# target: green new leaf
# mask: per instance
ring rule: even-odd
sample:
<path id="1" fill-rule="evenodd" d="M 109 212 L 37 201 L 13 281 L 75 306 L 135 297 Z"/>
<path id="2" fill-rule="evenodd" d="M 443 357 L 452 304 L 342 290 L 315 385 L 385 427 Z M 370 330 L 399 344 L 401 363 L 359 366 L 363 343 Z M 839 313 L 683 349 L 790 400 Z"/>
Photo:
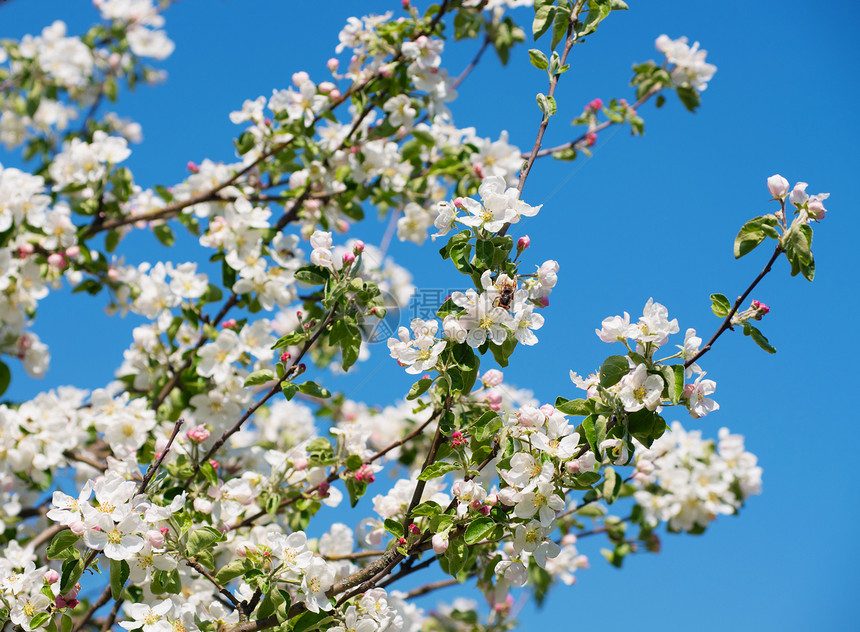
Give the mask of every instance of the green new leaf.
<path id="1" fill-rule="evenodd" d="M 427 391 L 434 381 L 429 378 L 422 378 L 411 387 L 407 396 L 407 400 L 415 400 Z"/>
<path id="2" fill-rule="evenodd" d="M 215 576 L 216 580 L 219 584 L 223 585 L 235 578 L 244 574 L 246 561 L 243 559 L 236 559 L 220 569 Z"/>
<path id="3" fill-rule="evenodd" d="M 404 532 L 403 525 L 398 521 L 389 518 L 384 521 L 384 527 L 386 531 L 390 533 L 396 538 L 401 538 L 404 536 Z"/>
<path id="4" fill-rule="evenodd" d="M 536 97 L 536 101 L 545 119 L 553 115 L 557 112 L 557 105 L 555 99 L 552 97 L 548 97 L 540 92 Z"/>
<path id="5" fill-rule="evenodd" d="M 776 229 L 778 225 L 778 220 L 773 214 L 754 218 L 745 223 L 738 233 L 734 243 L 734 255 L 736 259 L 743 256 L 755 248 L 767 237 L 778 238 L 778 233 Z"/>
<path id="6" fill-rule="evenodd" d="M 318 385 L 313 381 L 307 381 L 298 386 L 299 391 L 312 397 L 324 399 L 328 398 L 332 395 L 328 390 Z"/>
<path id="7" fill-rule="evenodd" d="M 533 39 L 536 41 L 546 32 L 553 23 L 557 9 L 550 4 L 546 4 L 538 8 L 536 1 L 535 6 L 535 16 L 532 27 L 533 35 Z"/>
<path id="8" fill-rule="evenodd" d="M 558 44 L 565 38 L 571 22 L 571 9 L 564 6 L 559 6 L 556 12 L 553 23 L 553 31 L 551 43 L 551 48 L 555 49 Z"/>
<path id="9" fill-rule="evenodd" d="M 444 461 L 440 461 L 432 464 L 423 470 L 418 477 L 419 480 L 426 481 L 442 476 L 450 472 L 452 472 L 462 468 L 459 464 Z"/>
<path id="10" fill-rule="evenodd" d="M 244 387 L 256 386 L 261 385 L 276 379 L 274 372 L 268 369 L 262 369 L 250 374 L 246 379 L 244 383 Z"/>
<path id="11" fill-rule="evenodd" d="M 293 621 L 289 632 L 309 632 L 323 629 L 333 618 L 324 611 L 316 612 L 306 612 Z"/>
<path id="12" fill-rule="evenodd" d="M 75 585 L 83 574 L 84 568 L 84 562 L 79 555 L 75 555 L 66 559 L 62 566 L 60 593 L 64 594 L 70 591 Z"/>
<path id="13" fill-rule="evenodd" d="M 153 227 L 153 232 L 160 243 L 161 243 L 165 246 L 170 247 L 174 244 L 175 240 L 173 232 L 169 226 L 165 224 L 161 224 Z"/>
<path id="14" fill-rule="evenodd" d="M 199 471 L 200 473 L 209 484 L 213 486 L 218 486 L 218 476 L 217 472 L 210 462 L 207 461 L 200 464 Z"/>
<path id="15" fill-rule="evenodd" d="M 298 391 L 298 386 L 290 382 L 281 382 L 281 389 L 287 400 L 291 400 L 295 395 Z"/>
<path id="16" fill-rule="evenodd" d="M 604 362 L 599 371 L 599 381 L 600 385 L 607 388 L 612 386 L 619 382 L 629 371 L 629 364 L 626 357 L 615 355 L 607 358 Z"/>
<path id="17" fill-rule="evenodd" d="M 529 54 L 532 65 L 541 70 L 545 70 L 549 67 L 549 62 L 545 54 L 541 51 L 537 49 L 530 49 Z"/>
<path id="18" fill-rule="evenodd" d="M 578 416 L 586 416 L 592 414 L 591 406 L 589 406 L 588 401 L 583 399 L 567 400 L 561 397 L 558 397 L 555 403 L 555 408 L 564 414 Z"/>
<path id="19" fill-rule="evenodd" d="M 603 496 L 608 505 L 614 503 L 622 487 L 622 478 L 615 472 L 614 468 L 607 466 L 604 471 L 605 481 L 603 487 Z"/>
<path id="20" fill-rule="evenodd" d="M 351 507 L 355 507 L 360 499 L 366 491 L 367 487 L 367 483 L 363 481 L 358 481 L 354 478 L 347 478 L 345 481 L 345 485 L 349 495 Z"/>
<path id="21" fill-rule="evenodd" d="M 188 534 L 187 553 L 189 557 L 193 557 L 197 556 L 203 551 L 210 548 L 216 543 L 222 541 L 224 538 L 223 534 L 211 527 L 202 527 Z"/>
<path id="22" fill-rule="evenodd" d="M 679 97 L 682 103 L 689 111 L 694 112 L 700 106 L 700 94 L 691 86 L 680 86 L 676 88 Z"/>
<path id="23" fill-rule="evenodd" d="M 589 11 L 579 33 L 580 37 L 587 35 L 595 31 L 598 27 L 599 23 L 609 15 L 612 9 L 612 3 L 608 0 L 590 0 L 589 5 Z"/>
<path id="24" fill-rule="evenodd" d="M 110 560 L 110 585 L 111 595 L 114 600 L 118 600 L 121 596 L 122 590 L 130 574 L 130 568 L 128 563 L 124 560 Z"/>
<path id="25" fill-rule="evenodd" d="M 808 281 L 813 281 L 815 268 L 811 247 L 813 233 L 810 225 L 794 226 L 781 237 L 782 246 L 791 265 L 791 275 L 795 276 L 800 272 Z"/>
<path id="26" fill-rule="evenodd" d="M 466 529 L 464 536 L 466 544 L 473 545 L 481 541 L 492 531 L 495 526 L 495 522 L 490 518 L 485 516 L 477 519 L 470 523 Z"/>
<path id="27" fill-rule="evenodd" d="M 726 296 L 718 293 L 709 295 L 712 303 L 711 309 L 715 315 L 721 318 L 725 318 L 731 312 L 731 304 Z"/>
<path id="28" fill-rule="evenodd" d="M 621 10 L 628 10 L 629 8 L 627 4 L 624 0 L 611 0 L 610 5 L 612 11 Z"/>
<path id="29" fill-rule="evenodd" d="M 41 627 L 45 626 L 48 622 L 52 616 L 47 612 L 39 612 L 30 620 L 28 628 L 32 630 L 36 630 Z"/>
<path id="30" fill-rule="evenodd" d="M 295 270 L 294 277 L 296 280 L 309 285 L 324 285 L 329 277 L 328 271 L 318 266 L 310 265 Z"/>
<path id="31" fill-rule="evenodd" d="M 68 614 L 64 613 L 61 617 L 60 632 L 71 632 L 74 625 L 74 621 Z"/>
<path id="32" fill-rule="evenodd" d="M 776 349 L 771 345 L 766 337 L 755 327 L 748 322 L 744 323 L 743 333 L 748 336 L 765 351 L 772 354 L 776 353 Z"/>
<path id="33" fill-rule="evenodd" d="M 48 559 L 60 559 L 68 556 L 67 550 L 71 547 L 78 541 L 79 537 L 69 530 L 63 530 L 56 534 L 51 541 L 47 548 L 47 555 Z"/>
<path id="34" fill-rule="evenodd" d="M 421 503 L 414 508 L 411 515 L 416 516 L 431 516 L 439 514 L 442 512 L 442 507 L 436 501 L 426 501 Z"/>

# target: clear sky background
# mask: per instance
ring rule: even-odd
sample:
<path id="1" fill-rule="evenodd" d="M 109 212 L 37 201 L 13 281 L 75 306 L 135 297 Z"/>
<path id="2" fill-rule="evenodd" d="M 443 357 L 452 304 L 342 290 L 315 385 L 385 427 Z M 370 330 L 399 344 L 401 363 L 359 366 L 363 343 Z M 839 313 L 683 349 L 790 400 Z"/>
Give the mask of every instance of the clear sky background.
<path id="1" fill-rule="evenodd" d="M 559 113 L 551 122 L 545 144 L 555 145 L 573 137 L 569 122 L 592 98 L 630 97 L 631 64 L 660 57 L 653 42 L 660 33 L 700 41 L 718 70 L 694 116 L 672 98 L 661 111 L 645 105 L 646 137 L 633 139 L 625 129 L 600 134 L 593 159 L 561 164 L 542 158 L 531 174 L 523 198 L 544 210 L 513 235 L 530 234 L 529 266 L 554 257 L 562 267 L 537 347 L 518 349 L 505 376 L 543 401 L 575 394 L 567 372 L 591 373 L 612 350 L 592 334 L 603 318 L 628 310 L 635 319 L 650 296 L 666 305 L 683 330 L 693 326 L 706 339 L 719 324 L 709 309 L 709 293 L 741 294 L 770 255 L 764 248 L 735 263 L 732 254 L 733 237 L 746 219 L 775 210 L 764 182 L 773 173 L 809 182 L 809 193 L 831 192 L 826 220 L 815 228 L 816 282 L 790 277 L 784 258 L 753 295 L 773 308 L 760 326 L 780 353 L 769 357 L 741 334 L 728 332 L 700 364 L 719 385 L 715 396 L 722 410 L 699 421 L 680 416 L 681 423 L 714 438 L 722 425 L 743 434 L 764 469 L 764 491 L 735 517 L 721 517 L 704 536 L 665 535 L 662 553 L 631 556 L 620 572 L 604 562 L 598 551 L 603 542 L 583 540 L 580 548 L 591 557 L 591 570 L 579 572 L 577 586 L 556 588 L 541 611 L 528 604 L 520 615 L 524 631 L 549 626 L 639 630 L 856 630 L 858 501 L 855 460 L 858 384 L 854 356 L 858 312 L 857 175 L 860 170 L 857 121 L 860 5 L 851 0 L 816 3 L 782 0 L 721 4 L 675 0 L 630 1 L 631 11 L 613 14 L 586 44 L 575 49 L 557 92 Z M 142 123 L 145 138 L 127 162 L 142 186 L 181 182 L 187 160 L 233 160 L 231 139 L 241 131 L 226 118 L 246 100 L 288 86 L 292 72 L 305 69 L 316 82 L 330 78 L 325 68 L 346 17 L 399 8 L 399 2 L 362 1 L 182 0 L 166 13 L 167 31 L 178 47 L 162 66 L 170 75 L 165 85 L 124 95 L 115 110 Z M 56 293 L 42 303 L 35 328 L 52 349 L 52 368 L 45 380 L 34 382 L 16 369 L 9 397 L 17 401 L 62 384 L 94 389 L 110 380 L 137 320 L 105 319 L 102 299 Z M 458 126 L 475 126 L 481 136 L 496 137 L 503 128 L 524 151 L 532 146 L 539 121 L 534 93 L 546 90 L 545 75 L 527 64 L 528 42 L 516 49 L 507 69 L 490 53 L 462 87 L 452 109 Z M 66 20 L 72 33 L 81 32 L 98 16 L 88 3 L 56 0 L 11 0 L 0 4 L 0 39 L 36 32 L 56 18 Z M 368 402 L 386 404 L 405 393 L 411 381 L 379 345 L 354 376 L 325 384 Z M 432 261 L 436 249 L 429 244 L 393 244 L 390 254 L 413 270 L 417 287 L 461 288 L 465 278 Z M 125 251 L 128 261 L 190 258 L 195 252 L 171 252 L 140 239 Z M 454 76 L 472 59 L 477 42 L 450 44 L 442 61 Z M 379 243 L 385 223 L 368 222 L 359 233 L 369 243 Z M 531 10 L 513 13 L 528 30 Z M 0 163 L 13 165 L 16 159 L 0 154 Z M 449 590 L 438 597 L 452 598 L 464 591 Z"/>

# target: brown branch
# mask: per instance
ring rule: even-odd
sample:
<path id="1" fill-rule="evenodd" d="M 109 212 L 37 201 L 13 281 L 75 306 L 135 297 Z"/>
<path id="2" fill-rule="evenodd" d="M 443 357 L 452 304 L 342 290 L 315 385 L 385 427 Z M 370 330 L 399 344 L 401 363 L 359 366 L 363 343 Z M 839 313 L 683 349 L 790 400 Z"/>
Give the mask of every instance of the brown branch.
<path id="1" fill-rule="evenodd" d="M 109 601 L 111 597 L 111 590 L 110 586 L 107 586 L 97 600 L 93 602 L 82 617 L 76 624 L 70 632 L 79 632 L 90 620 L 95 612 Z"/>
<path id="2" fill-rule="evenodd" d="M 227 598 L 229 602 L 233 605 L 234 609 L 240 609 L 240 603 L 232 593 L 221 585 L 209 571 L 194 559 L 186 559 L 186 565 L 190 567 L 209 580 L 218 591 L 221 594 Z"/>
<path id="3" fill-rule="evenodd" d="M 459 583 L 457 579 L 452 577 L 447 579 L 426 584 L 423 586 L 410 590 L 404 595 L 404 599 L 409 599 L 427 594 L 438 589 L 454 585 Z"/>
<path id="4" fill-rule="evenodd" d="M 517 188 L 520 198 L 528 176 L 541 147 L 543 137 L 549 123 L 550 115 L 542 113 L 541 121 L 532 151 L 530 152 L 526 163 L 521 170 Z M 585 0 L 578 0 L 571 13 L 571 21 L 568 26 L 565 44 L 559 63 L 559 67 L 564 66 L 568 56 L 576 39 L 576 34 L 573 28 L 573 24 L 583 7 Z M 557 73 L 551 76 L 547 98 L 552 98 L 561 75 Z M 497 232 L 498 236 L 504 236 L 511 224 L 507 223 Z"/>
<path id="5" fill-rule="evenodd" d="M 408 532 L 409 522 L 412 511 L 419 503 L 423 494 L 426 485 L 426 481 L 420 479 L 419 473 L 419 479 L 416 484 L 410 503 L 404 515 L 403 530 L 406 535 Z M 443 438 L 441 430 L 441 423 L 438 423 L 436 429 L 435 434 L 429 450 L 421 469 L 421 474 L 434 463 L 438 449 L 440 446 Z M 452 398 L 449 392 L 445 398 L 442 415 L 450 410 L 452 403 Z"/>
<path id="6" fill-rule="evenodd" d="M 62 455 L 68 459 L 89 465 L 94 468 L 104 472 L 107 467 L 105 463 L 87 456 L 69 450 L 65 450 Z"/>
<path id="7" fill-rule="evenodd" d="M 119 612 L 119 610 L 125 600 L 121 598 L 115 601 L 108 616 L 101 627 L 101 632 L 108 632 L 112 627 L 115 622 Z"/>
<path id="8" fill-rule="evenodd" d="M 738 297 L 729 313 L 725 318 L 720 326 L 707 343 L 692 357 L 684 362 L 684 367 L 687 368 L 709 351 L 715 342 L 727 329 L 731 328 L 731 320 L 750 293 L 771 269 L 776 260 L 783 251 L 781 245 L 777 245 L 772 256 L 762 270 L 742 295 Z"/>
<path id="9" fill-rule="evenodd" d="M 154 476 L 166 457 L 184 421 L 181 417 L 174 425 L 173 431 L 169 439 L 167 444 L 160 454 L 156 461 L 150 466 L 139 485 L 137 493 L 142 494 L 146 491 L 146 487 Z"/>
<path id="10" fill-rule="evenodd" d="M 319 554 L 324 560 L 332 561 L 350 560 L 361 559 L 367 557 L 374 557 L 383 555 L 386 551 L 376 550 L 371 551 L 360 551 L 352 553 L 339 555 L 327 555 Z"/>
<path id="11" fill-rule="evenodd" d="M 35 551 L 39 547 L 49 541 L 58 533 L 68 528 L 66 525 L 55 524 L 36 535 L 28 544 Z"/>
<path id="12" fill-rule="evenodd" d="M 491 38 L 487 36 L 473 59 L 450 85 L 452 89 L 457 88 L 468 76 L 474 69 L 480 61 L 481 58 L 488 47 L 492 42 Z"/>
<path id="13" fill-rule="evenodd" d="M 593 127 L 590 127 L 587 131 L 577 138 L 573 140 L 554 147 L 542 149 L 537 152 L 536 157 L 539 158 L 556 152 L 574 147 L 578 144 L 585 140 L 587 135 L 591 133 L 597 133 L 618 123 L 608 120 Z M 655 86 L 633 104 L 630 107 L 635 110 L 646 102 L 653 96 L 657 94 L 662 90 L 662 86 Z M 531 156 L 531 153 L 523 153 L 521 157 L 525 160 Z"/>

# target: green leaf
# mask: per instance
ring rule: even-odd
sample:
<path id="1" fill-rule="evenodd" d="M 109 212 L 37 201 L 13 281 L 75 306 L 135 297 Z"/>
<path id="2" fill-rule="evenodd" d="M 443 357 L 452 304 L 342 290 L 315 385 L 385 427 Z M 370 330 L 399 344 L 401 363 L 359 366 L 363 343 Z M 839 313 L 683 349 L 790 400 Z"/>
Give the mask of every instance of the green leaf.
<path id="1" fill-rule="evenodd" d="M 315 613 L 311 612 L 306 612 L 294 620 L 289 632 L 309 632 L 323 629 L 333 618 L 324 611 Z"/>
<path id="2" fill-rule="evenodd" d="M 583 399 L 567 400 L 558 396 L 555 403 L 555 408 L 564 414 L 578 416 L 585 416 L 589 415 L 593 412 L 587 400 Z"/>
<path id="3" fill-rule="evenodd" d="M 256 386 L 261 385 L 276 379 L 274 372 L 268 369 L 261 369 L 249 375 L 244 382 L 244 387 Z"/>
<path id="4" fill-rule="evenodd" d="M 48 612 L 40 612 L 33 616 L 29 623 L 28 629 L 35 630 L 43 626 L 50 620 L 51 616 Z"/>
<path id="5" fill-rule="evenodd" d="M 532 65 L 539 69 L 544 70 L 548 68 L 549 63 L 547 58 L 545 54 L 541 51 L 537 49 L 530 49 L 529 54 Z"/>
<path id="6" fill-rule="evenodd" d="M 326 389 L 320 386 L 313 381 L 308 381 L 299 385 L 299 391 L 305 394 L 316 398 L 325 399 L 330 397 L 331 393 Z"/>
<path id="7" fill-rule="evenodd" d="M 349 495 L 351 507 L 355 507 L 360 499 L 366 491 L 367 487 L 367 483 L 363 481 L 358 481 L 354 478 L 350 477 L 350 478 L 345 479 L 345 485 Z"/>
<path id="8" fill-rule="evenodd" d="M 766 237 L 778 238 L 778 232 L 775 230 L 778 225 L 778 220 L 773 214 L 754 218 L 745 223 L 740 230 L 734 242 L 734 255 L 736 259 L 741 257 L 755 249 Z"/>
<path id="9" fill-rule="evenodd" d="M 536 96 L 536 101 L 545 119 L 553 115 L 557 112 L 557 105 L 553 97 L 548 97 L 542 93 L 538 93 Z"/>
<path id="10" fill-rule="evenodd" d="M 64 613 L 61 615 L 60 632 L 71 632 L 73 627 L 74 623 L 73 619 L 68 614 Z"/>
<path id="11" fill-rule="evenodd" d="M 205 526 L 191 532 L 188 537 L 187 546 L 187 553 L 189 557 L 194 557 L 206 549 L 210 548 L 215 544 L 224 540 L 223 534 L 211 527 Z"/>
<path id="12" fill-rule="evenodd" d="M 298 386 L 290 382 L 281 382 L 281 389 L 287 400 L 291 400 L 295 395 L 298 391 Z"/>
<path id="13" fill-rule="evenodd" d="M 431 516 L 439 514 L 442 512 L 442 507 L 436 501 L 425 501 L 416 506 L 411 513 L 412 516 Z"/>
<path id="14" fill-rule="evenodd" d="M 415 400 L 427 391 L 433 382 L 433 379 L 427 378 L 422 378 L 411 387 L 407 396 L 407 400 Z"/>
<path id="15" fill-rule="evenodd" d="M 444 461 L 440 461 L 432 464 L 425 468 L 418 477 L 418 480 L 427 481 L 444 475 L 462 468 L 459 464 Z"/>
<path id="16" fill-rule="evenodd" d="M 627 4 L 624 0 L 611 0 L 610 5 L 612 11 L 621 10 L 628 10 L 629 8 Z"/>
<path id="17" fill-rule="evenodd" d="M 614 468 L 607 466 L 604 471 L 605 481 L 603 487 L 603 496 L 608 505 L 614 503 L 621 489 L 622 483 L 622 478 L 615 472 Z"/>
<path id="18" fill-rule="evenodd" d="M 399 521 L 395 520 L 389 518 L 384 521 L 384 527 L 386 531 L 390 533 L 396 538 L 400 538 L 404 537 L 404 532 L 403 525 Z"/>
<path id="19" fill-rule="evenodd" d="M 673 404 L 677 404 L 683 391 L 684 385 L 684 369 L 683 365 L 671 365 L 669 366 L 660 366 L 658 369 L 665 383 L 665 392 L 667 397 L 671 400 Z"/>
<path id="20" fill-rule="evenodd" d="M 807 225 L 791 227 L 782 237 L 781 242 L 787 258 L 791 265 L 791 275 L 794 276 L 801 272 L 805 278 L 812 282 L 814 275 L 814 259 L 811 250 L 812 237 L 813 235 L 811 227 Z"/>
<path id="21" fill-rule="evenodd" d="M 464 536 L 466 544 L 473 545 L 482 540 L 492 531 L 495 526 L 495 523 L 492 518 L 484 516 L 477 519 L 470 523 L 466 529 Z"/>
<path id="22" fill-rule="evenodd" d="M 713 305 L 711 307 L 713 313 L 720 318 L 725 318 L 731 312 L 731 304 L 727 297 L 722 294 L 717 293 L 709 295 Z"/>
<path id="23" fill-rule="evenodd" d="M 72 590 L 82 575 L 84 570 L 84 562 L 79 555 L 75 555 L 66 559 L 62 565 L 61 582 L 61 586 L 60 593 L 64 594 Z"/>
<path id="24" fill-rule="evenodd" d="M 110 583 L 111 595 L 114 600 L 118 600 L 121 596 L 122 590 L 130 574 L 130 568 L 128 563 L 124 560 L 110 560 Z"/>
<path id="25" fill-rule="evenodd" d="M 765 351 L 772 354 L 776 353 L 776 349 L 771 345 L 766 337 L 755 327 L 748 322 L 744 323 L 743 333 L 748 336 Z"/>
<path id="26" fill-rule="evenodd" d="M 682 103 L 689 111 L 694 112 L 700 106 L 700 94 L 691 86 L 678 86 L 676 89 L 678 95 Z"/>
<path id="27" fill-rule="evenodd" d="M 56 534 L 51 541 L 47 548 L 46 552 L 48 559 L 60 559 L 68 556 L 67 550 L 75 544 L 79 540 L 79 536 L 67 529 Z"/>
<path id="28" fill-rule="evenodd" d="M 309 285 L 324 285 L 330 276 L 327 270 L 318 266 L 311 265 L 298 268 L 294 274 L 296 280 Z"/>
<path id="29" fill-rule="evenodd" d="M 153 227 L 153 232 L 159 242 L 168 247 L 174 246 L 175 238 L 173 232 L 167 224 L 160 224 Z"/>
<path id="30" fill-rule="evenodd" d="M 549 28 L 553 23 L 557 8 L 550 5 L 546 5 L 538 7 L 536 2 L 535 5 L 535 16 L 532 27 L 533 37 L 534 41 L 537 41 Z"/>
<path id="31" fill-rule="evenodd" d="M 215 576 L 216 580 L 219 584 L 223 585 L 235 578 L 244 574 L 246 569 L 246 561 L 243 559 L 235 559 L 219 570 Z"/>
<path id="32" fill-rule="evenodd" d="M 599 23 L 609 15 L 612 9 L 610 0 L 590 0 L 589 5 L 589 11 L 579 33 L 580 37 L 587 35 L 595 31 L 598 27 Z"/>
<path id="33" fill-rule="evenodd" d="M 628 359 L 624 356 L 615 355 L 607 358 L 602 365 L 599 371 L 599 381 L 600 385 L 607 388 L 612 386 L 619 382 L 629 371 L 629 366 Z"/>
<path id="34" fill-rule="evenodd" d="M 218 486 L 218 475 L 215 469 L 210 462 L 206 461 L 201 463 L 199 469 L 200 474 L 202 474 L 204 478 L 210 485 L 214 486 Z"/>
<path id="35" fill-rule="evenodd" d="M 517 344 L 517 341 L 513 334 L 509 334 L 505 341 L 500 345 L 496 345 L 491 342 L 489 344 L 489 348 L 492 353 L 494 358 L 499 365 L 503 368 L 508 367 L 508 361 Z"/>
<path id="36" fill-rule="evenodd" d="M 571 12 L 570 8 L 563 6 L 558 6 L 553 23 L 553 28 L 551 44 L 551 49 L 555 49 L 562 40 L 566 37 L 571 21 Z"/>

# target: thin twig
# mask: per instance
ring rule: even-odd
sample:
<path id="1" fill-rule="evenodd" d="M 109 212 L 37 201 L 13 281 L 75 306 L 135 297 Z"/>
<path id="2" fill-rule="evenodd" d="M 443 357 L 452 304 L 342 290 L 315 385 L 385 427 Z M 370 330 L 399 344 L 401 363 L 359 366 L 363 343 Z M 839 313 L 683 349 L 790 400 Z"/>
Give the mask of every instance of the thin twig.
<path id="1" fill-rule="evenodd" d="M 146 488 L 151 480 L 154 476 L 168 454 L 173 443 L 184 421 L 181 417 L 174 425 L 173 431 L 169 439 L 167 444 L 155 462 L 150 466 L 140 483 L 138 489 L 138 494 L 143 494 L 146 490 Z"/>
<path id="2" fill-rule="evenodd" d="M 751 292 L 756 286 L 772 268 L 772 266 L 783 251 L 781 245 L 777 245 L 772 256 L 762 270 L 742 295 L 738 297 L 729 313 L 708 342 L 692 357 L 685 361 L 684 366 L 686 369 L 709 351 L 715 342 L 727 329 L 731 328 L 731 321 L 739 308 Z"/>
<path id="3" fill-rule="evenodd" d="M 79 632 L 89 621 L 95 612 L 109 601 L 111 597 L 111 587 L 107 586 L 97 600 L 91 604 L 83 616 L 74 627 L 71 632 Z"/>
<path id="4" fill-rule="evenodd" d="M 404 599 L 409 599 L 427 594 L 438 589 L 454 585 L 460 582 L 454 577 L 426 584 L 423 586 L 410 590 L 404 595 Z"/>
<path id="5" fill-rule="evenodd" d="M 240 609 L 240 603 L 232 593 L 221 585 L 218 582 L 212 574 L 196 560 L 190 559 L 186 559 L 186 565 L 192 568 L 211 582 L 218 592 L 228 599 L 235 609 Z"/>

